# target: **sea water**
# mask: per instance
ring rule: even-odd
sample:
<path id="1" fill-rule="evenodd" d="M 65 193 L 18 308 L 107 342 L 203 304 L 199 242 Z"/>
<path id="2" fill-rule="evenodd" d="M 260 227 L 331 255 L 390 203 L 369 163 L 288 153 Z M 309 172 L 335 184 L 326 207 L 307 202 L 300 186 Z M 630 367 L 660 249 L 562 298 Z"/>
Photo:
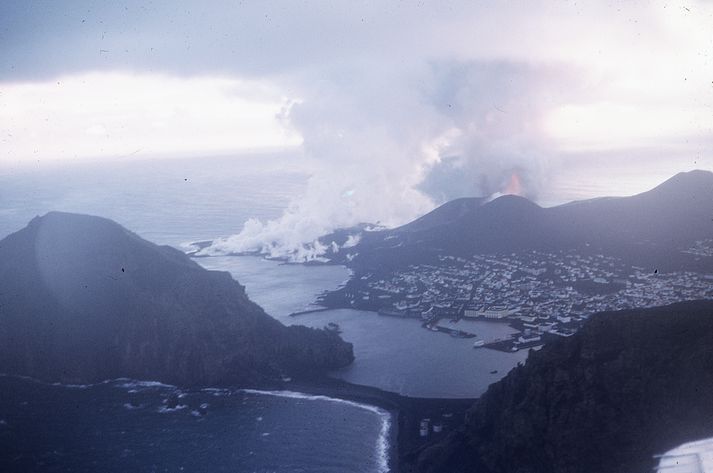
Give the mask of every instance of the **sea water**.
<path id="1" fill-rule="evenodd" d="M 286 391 L 271 392 L 230 389 L 183 390 L 159 383 L 121 379 L 91 385 L 69 386 L 47 384 L 23 378 L 0 376 L 0 471 L 105 472 L 260 472 L 385 472 L 388 468 L 389 414 L 375 407 L 319 396 L 312 396 Z"/>
<path id="2" fill-rule="evenodd" d="M 289 314 L 315 308 L 313 303 L 321 291 L 334 289 L 350 275 L 347 269 L 337 266 L 309 266 L 286 264 L 252 256 L 200 258 L 196 260 L 208 269 L 228 271 L 245 286 L 250 298 L 259 304 L 270 314 L 285 324 L 300 324 L 315 327 L 323 327 L 330 323 L 338 324 L 346 341 L 353 342 L 356 360 L 348 367 L 331 374 L 352 383 L 374 386 L 404 395 L 419 397 L 470 398 L 480 396 L 492 382 L 497 381 L 527 356 L 527 352 L 508 353 L 473 347 L 473 340 L 456 338 L 424 329 L 418 320 L 383 316 L 370 312 L 345 309 L 323 311 L 294 316 Z M 475 334 L 487 342 L 509 337 L 514 331 L 505 324 L 477 321 L 460 321 L 458 327 Z"/>

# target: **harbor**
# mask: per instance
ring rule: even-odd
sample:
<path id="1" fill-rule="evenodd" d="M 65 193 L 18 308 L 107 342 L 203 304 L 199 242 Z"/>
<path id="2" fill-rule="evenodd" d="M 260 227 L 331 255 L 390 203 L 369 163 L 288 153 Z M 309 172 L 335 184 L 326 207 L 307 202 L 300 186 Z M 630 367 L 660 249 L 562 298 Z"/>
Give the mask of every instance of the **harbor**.
<path id="1" fill-rule="evenodd" d="M 518 332 L 506 340 L 486 340 L 480 346 L 503 352 L 513 352 L 540 346 L 552 339 L 572 336 L 591 314 L 598 312 L 661 305 L 688 299 L 707 298 L 713 296 L 713 275 L 688 271 L 653 272 L 645 268 L 629 265 L 620 258 L 591 253 L 568 251 L 553 252 L 531 251 L 498 255 L 477 255 L 457 257 L 441 255 L 431 264 L 415 264 L 384 272 L 366 271 L 355 273 L 345 286 L 321 295 L 317 302 L 328 307 L 375 311 L 382 316 L 418 320 L 424 329 L 456 338 L 476 338 L 477 332 L 458 326 L 465 321 L 479 321 L 506 325 Z M 697 255 L 704 251 L 696 247 L 687 251 Z"/>
<path id="2" fill-rule="evenodd" d="M 292 312 L 288 314 L 291 317 L 296 317 L 296 316 L 312 314 L 322 312 L 329 310 L 330 310 L 330 308 L 324 307 L 314 307 L 316 308 L 306 309 L 299 311 Z"/>

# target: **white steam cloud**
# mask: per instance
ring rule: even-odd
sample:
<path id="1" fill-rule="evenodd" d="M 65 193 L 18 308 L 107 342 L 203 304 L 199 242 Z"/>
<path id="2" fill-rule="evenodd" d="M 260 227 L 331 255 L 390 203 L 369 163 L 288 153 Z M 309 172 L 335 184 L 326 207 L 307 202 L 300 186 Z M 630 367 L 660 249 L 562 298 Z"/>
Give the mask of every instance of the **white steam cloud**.
<path id="1" fill-rule="evenodd" d="M 535 197 L 542 173 L 543 142 L 537 127 L 543 96 L 553 97 L 549 70 L 536 70 L 507 63 L 493 62 L 416 63 L 390 72 L 386 61 L 373 61 L 365 64 L 332 70 L 322 76 L 349 78 L 342 80 L 316 80 L 316 76 L 303 77 L 293 87 L 301 91 L 301 98 L 285 114 L 285 119 L 303 138 L 304 151 L 308 157 L 317 161 L 319 171 L 311 177 L 305 195 L 290 205 L 279 219 L 266 222 L 249 220 L 240 233 L 217 241 L 200 252 L 205 255 L 256 252 L 298 263 L 322 258 L 328 250 L 339 250 L 330 242 L 320 242 L 319 238 L 333 230 L 367 222 L 391 227 L 402 224 L 432 209 L 435 205 L 452 196 L 443 192 L 449 189 L 470 195 L 487 195 L 504 190 L 514 172 L 523 186 L 518 192 Z M 346 246 L 353 246 L 356 233 Z"/>

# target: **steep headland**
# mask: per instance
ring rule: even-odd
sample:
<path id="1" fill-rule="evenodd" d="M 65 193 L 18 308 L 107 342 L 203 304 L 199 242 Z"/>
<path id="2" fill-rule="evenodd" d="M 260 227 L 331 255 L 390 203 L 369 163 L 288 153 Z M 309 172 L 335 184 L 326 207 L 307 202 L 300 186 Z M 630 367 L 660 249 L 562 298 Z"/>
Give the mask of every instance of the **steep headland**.
<path id="1" fill-rule="evenodd" d="M 539 351 L 531 351 L 525 365 L 515 368 L 502 380 L 492 385 L 468 412 L 463 428 L 409 458 L 404 470 L 424 473 L 449 472 L 509 473 L 609 472 L 634 473 L 651 471 L 655 464 L 654 456 L 685 442 L 713 435 L 713 314 L 713 301 L 693 301 L 650 309 L 603 313 L 593 316 L 575 336 L 550 343 Z"/>
<path id="2" fill-rule="evenodd" d="M 48 381 L 90 382 L 119 377 L 157 380 L 179 385 L 254 384 L 289 375 L 320 372 L 344 366 L 353 361 L 352 347 L 333 332 L 296 326 L 285 327 L 248 299 L 244 289 L 226 272 L 206 271 L 178 250 L 150 243 L 110 220 L 91 216 L 52 212 L 29 222 L 28 226 L 0 241 L 0 372 L 29 376 Z"/>

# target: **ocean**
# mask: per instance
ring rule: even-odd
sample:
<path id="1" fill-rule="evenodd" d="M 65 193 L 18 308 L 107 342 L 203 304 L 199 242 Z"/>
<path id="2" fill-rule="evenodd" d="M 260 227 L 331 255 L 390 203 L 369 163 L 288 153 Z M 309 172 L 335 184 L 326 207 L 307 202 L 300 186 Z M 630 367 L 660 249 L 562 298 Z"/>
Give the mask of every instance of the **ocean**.
<path id="1" fill-rule="evenodd" d="M 45 384 L 23 378 L 0 376 L 0 471 L 45 472 L 253 472 L 258 473 L 281 472 L 385 472 L 388 468 L 389 414 L 374 407 L 329 398 L 286 391 L 271 392 L 223 389 L 185 390 L 159 383 L 122 379 L 91 385 L 68 386 Z"/>
<path id="2" fill-rule="evenodd" d="M 4 376 L 0 378 L 0 458 L 12 461 L 0 471 L 16 466 L 18 471 L 104 471 L 369 472 L 385 471 L 389 421 L 387 414 L 369 406 L 288 392 L 274 393 L 239 391 L 181 391 L 174 387 L 128 380 L 117 380 L 90 386 L 73 387 L 48 385 L 25 379 Z M 276 219 L 293 198 L 304 192 L 308 176 L 286 155 L 254 155 L 238 159 L 230 157 L 89 164 L 0 172 L 0 238 L 23 227 L 32 217 L 54 209 L 110 217 L 150 241 L 176 246 L 237 233 L 248 218 Z M 333 373 L 334 377 L 411 396 L 464 398 L 477 396 L 527 357 L 525 352 L 510 354 L 481 349 L 474 350 L 470 341 L 423 330 L 418 322 L 352 310 L 333 310 L 292 317 L 288 314 L 310 308 L 318 293 L 335 288 L 350 276 L 344 267 L 291 265 L 249 256 L 203 258 L 195 260 L 208 269 L 228 271 L 246 288 L 250 297 L 283 323 L 320 327 L 332 322 L 339 323 L 344 338 L 354 344 L 356 359 L 353 365 Z M 653 177 L 629 176 L 611 182 L 590 177 L 588 182 L 562 179 L 559 192 L 550 188 L 548 198 L 552 203 L 601 195 L 633 193 L 647 189 Z M 511 331 L 506 326 L 474 321 L 467 329 L 487 340 L 501 338 Z M 630 192 L 617 187 L 628 178 Z M 167 407 L 177 398 L 179 408 Z"/>

